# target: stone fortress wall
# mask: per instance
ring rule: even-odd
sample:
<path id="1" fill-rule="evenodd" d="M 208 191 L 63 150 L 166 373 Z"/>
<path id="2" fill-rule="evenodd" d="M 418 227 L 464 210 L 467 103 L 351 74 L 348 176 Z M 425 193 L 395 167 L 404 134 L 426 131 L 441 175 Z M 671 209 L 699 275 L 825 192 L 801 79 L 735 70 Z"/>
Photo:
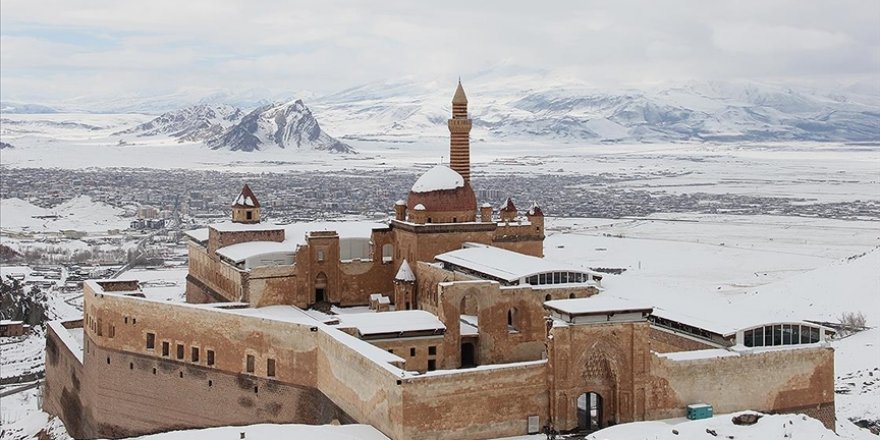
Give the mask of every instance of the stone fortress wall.
<path id="1" fill-rule="evenodd" d="M 648 322 L 551 327 L 545 356 L 540 350 L 528 354 L 533 360 L 417 374 L 406 372 L 408 361 L 371 344 L 314 321 L 254 316 L 245 311 L 165 303 L 107 292 L 91 281 L 86 289 L 83 362 L 52 332 L 47 343 L 47 374 L 46 411 L 59 416 L 78 437 L 117 437 L 182 428 L 258 423 L 325 423 L 335 420 L 370 424 L 394 439 L 432 438 L 447 439 L 475 439 L 526 434 L 529 417 L 537 417 L 543 426 L 552 416 L 558 430 L 577 427 L 575 401 L 579 394 L 592 390 L 603 395 L 608 421 L 619 422 L 683 416 L 685 404 L 707 401 L 723 412 L 747 408 L 768 412 L 796 410 L 822 416 L 822 410 L 833 404 L 833 352 L 825 347 L 769 351 L 715 359 L 669 360 L 651 353 L 651 330 Z M 464 283 L 463 294 L 486 283 Z M 274 376 L 269 376 L 269 359 L 274 360 Z M 153 334 L 153 349 L 147 348 L 148 334 Z M 248 356 L 253 356 L 253 372 L 248 372 Z M 213 351 L 213 364 L 208 366 L 208 350 Z M 178 359 L 178 345 L 182 346 L 182 359 Z M 167 341 L 168 355 L 162 353 Z"/>

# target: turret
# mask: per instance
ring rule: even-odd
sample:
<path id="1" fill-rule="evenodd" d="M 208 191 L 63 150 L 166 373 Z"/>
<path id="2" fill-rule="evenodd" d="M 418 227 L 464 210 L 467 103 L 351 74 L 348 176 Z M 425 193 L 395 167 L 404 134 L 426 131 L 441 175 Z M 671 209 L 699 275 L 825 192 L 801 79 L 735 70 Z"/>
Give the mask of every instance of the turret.
<path id="1" fill-rule="evenodd" d="M 396 310 L 409 310 L 415 308 L 414 300 L 415 296 L 416 280 L 415 276 L 411 268 L 406 259 L 404 259 L 394 279 L 394 301 Z"/>
<path id="2" fill-rule="evenodd" d="M 398 200 L 395 204 L 394 208 L 395 214 L 395 219 L 399 221 L 406 221 L 406 202 L 403 200 Z"/>
<path id="3" fill-rule="evenodd" d="M 484 203 L 480 209 L 480 221 L 486 223 L 492 222 L 493 207 L 488 203 Z"/>
<path id="4" fill-rule="evenodd" d="M 501 222 L 511 222 L 515 220 L 517 216 L 517 210 L 512 200 L 508 197 L 502 206 L 499 211 Z"/>
<path id="5" fill-rule="evenodd" d="M 538 203 L 534 203 L 529 209 L 526 214 L 527 218 L 529 222 L 533 227 L 540 228 L 538 230 L 543 232 L 544 224 L 544 215 L 541 208 L 536 204 Z"/>
<path id="6" fill-rule="evenodd" d="M 246 183 L 240 193 L 233 202 L 232 207 L 232 220 L 234 223 L 255 224 L 260 222 L 260 203 L 252 191 Z"/>

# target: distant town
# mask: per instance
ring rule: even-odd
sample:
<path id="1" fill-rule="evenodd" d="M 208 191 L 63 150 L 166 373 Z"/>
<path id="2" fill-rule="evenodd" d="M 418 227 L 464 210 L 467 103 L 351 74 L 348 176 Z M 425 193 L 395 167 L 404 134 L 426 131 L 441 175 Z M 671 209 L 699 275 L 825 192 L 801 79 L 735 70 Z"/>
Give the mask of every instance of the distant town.
<path id="1" fill-rule="evenodd" d="M 353 172 L 301 172 L 247 174 L 212 171 L 184 170 L 124 169 L 81 170 L 4 168 L 0 188 L 0 197 L 24 199 L 36 205 L 49 208 L 81 194 L 116 207 L 137 206 L 138 215 L 132 219 L 132 229 L 162 229 L 167 221 L 182 229 L 226 218 L 231 201 L 245 182 L 260 194 L 265 219 L 279 223 L 337 218 L 342 215 L 379 218 L 389 215 L 395 200 L 404 199 L 417 174 L 397 170 L 388 172 L 363 171 Z M 821 203 L 807 199 L 695 192 L 675 194 L 660 190 L 621 189 L 613 184 L 623 181 L 646 180 L 669 175 L 621 175 L 604 173 L 597 175 L 521 175 L 479 176 L 473 180 L 478 201 L 500 205 L 509 193 L 508 188 L 520 189 L 515 204 L 526 207 L 536 201 L 548 216 L 613 218 L 646 216 L 656 213 L 687 213 L 796 216 L 841 219 L 880 220 L 880 202 L 873 200 Z M 376 211 L 376 207 L 388 207 L 387 211 Z"/>

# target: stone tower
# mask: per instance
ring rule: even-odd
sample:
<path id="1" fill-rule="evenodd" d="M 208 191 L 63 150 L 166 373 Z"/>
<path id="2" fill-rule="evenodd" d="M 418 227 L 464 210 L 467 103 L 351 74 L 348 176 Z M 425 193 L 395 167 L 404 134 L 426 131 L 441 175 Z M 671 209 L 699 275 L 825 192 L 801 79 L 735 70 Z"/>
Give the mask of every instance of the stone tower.
<path id="1" fill-rule="evenodd" d="M 234 223 L 255 224 L 260 222 L 260 203 L 252 191 L 246 183 L 232 205 L 232 220 Z"/>
<path id="2" fill-rule="evenodd" d="M 470 166 L 469 143 L 469 136 L 472 126 L 472 121 L 468 117 L 468 112 L 467 107 L 468 101 L 460 81 L 460 79 L 452 100 L 452 117 L 448 121 L 448 126 L 450 133 L 450 168 L 459 173 L 464 179 L 465 185 L 470 185 Z"/>

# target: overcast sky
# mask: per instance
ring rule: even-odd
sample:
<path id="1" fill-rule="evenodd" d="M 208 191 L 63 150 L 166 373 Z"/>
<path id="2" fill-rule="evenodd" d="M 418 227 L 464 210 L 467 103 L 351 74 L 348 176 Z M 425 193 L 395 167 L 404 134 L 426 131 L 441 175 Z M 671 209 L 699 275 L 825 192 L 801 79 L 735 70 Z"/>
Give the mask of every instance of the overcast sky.
<path id="1" fill-rule="evenodd" d="M 850 78 L 880 79 L 880 0 L 639 1 L 528 1 L 288 1 L 150 0 L 137 1 L 1 0 L 0 11 L 0 92 L 1 98 L 49 102 L 85 96 L 143 96 L 189 91 L 261 89 L 269 93 L 296 92 L 329 93 L 371 81 L 409 77 L 425 81 L 471 75 L 494 66 L 515 71 L 520 67 L 555 72 L 601 86 L 634 86 L 692 79 L 779 79 L 833 81 Z"/>

